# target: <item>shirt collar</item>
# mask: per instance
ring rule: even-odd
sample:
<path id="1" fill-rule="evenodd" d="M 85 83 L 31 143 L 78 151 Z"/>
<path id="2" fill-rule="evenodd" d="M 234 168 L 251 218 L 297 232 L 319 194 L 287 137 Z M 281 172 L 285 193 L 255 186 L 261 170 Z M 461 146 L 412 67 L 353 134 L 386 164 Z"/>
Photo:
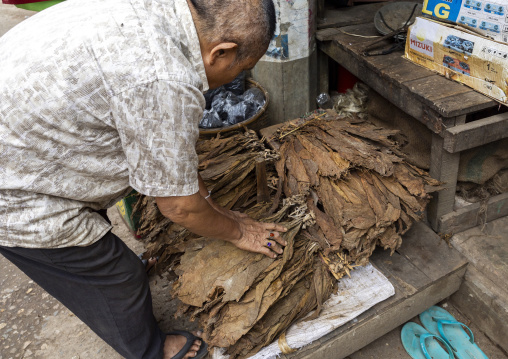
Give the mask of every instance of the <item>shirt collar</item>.
<path id="1" fill-rule="evenodd" d="M 187 0 L 174 0 L 175 12 L 180 20 L 180 23 L 184 25 L 182 30 L 186 35 L 189 41 L 187 45 L 191 55 L 189 59 L 200 78 L 203 84 L 202 92 L 208 91 L 209 87 L 201 52 L 199 40 L 190 9 Z"/>

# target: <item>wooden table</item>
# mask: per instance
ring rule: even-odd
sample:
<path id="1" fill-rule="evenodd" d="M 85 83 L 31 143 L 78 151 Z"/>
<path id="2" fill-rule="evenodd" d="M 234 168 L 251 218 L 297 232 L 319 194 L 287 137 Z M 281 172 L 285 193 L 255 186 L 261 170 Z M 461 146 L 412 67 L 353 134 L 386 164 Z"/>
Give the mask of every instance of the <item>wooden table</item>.
<path id="1" fill-rule="evenodd" d="M 402 51 L 382 56 L 366 57 L 362 55 L 362 49 L 376 39 L 371 37 L 378 35 L 373 23 L 374 14 L 384 4 L 376 3 L 337 10 L 326 10 L 322 19 L 318 21 L 318 30 L 316 34 L 320 55 L 320 92 L 328 90 L 327 78 L 328 74 L 326 55 L 340 64 L 366 84 L 402 110 L 427 126 L 432 133 L 430 174 L 435 178 L 445 183 L 445 189 L 435 195 L 428 209 L 428 219 L 435 232 L 448 233 L 455 233 L 478 225 L 482 217 L 478 215 L 480 204 L 473 204 L 454 211 L 454 204 L 460 156 L 461 151 L 484 145 L 508 136 L 508 113 L 499 114 L 470 121 L 472 115 L 487 109 L 494 109 L 499 106 L 497 102 L 473 90 L 404 59 Z M 508 214 L 508 192 L 491 198 L 488 203 L 486 216 L 487 222 Z"/>

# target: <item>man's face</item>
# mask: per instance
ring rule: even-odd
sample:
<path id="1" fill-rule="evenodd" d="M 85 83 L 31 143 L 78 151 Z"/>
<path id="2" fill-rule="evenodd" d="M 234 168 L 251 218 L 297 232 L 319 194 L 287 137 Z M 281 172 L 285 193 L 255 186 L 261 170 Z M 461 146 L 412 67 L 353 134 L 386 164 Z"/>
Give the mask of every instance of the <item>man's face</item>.
<path id="1" fill-rule="evenodd" d="M 208 82 L 210 89 L 214 89 L 220 86 L 232 82 L 242 71 L 251 70 L 263 55 L 255 58 L 248 58 L 244 60 L 238 62 L 236 61 L 228 66 L 208 66 L 205 62 L 205 69 L 207 77 Z"/>

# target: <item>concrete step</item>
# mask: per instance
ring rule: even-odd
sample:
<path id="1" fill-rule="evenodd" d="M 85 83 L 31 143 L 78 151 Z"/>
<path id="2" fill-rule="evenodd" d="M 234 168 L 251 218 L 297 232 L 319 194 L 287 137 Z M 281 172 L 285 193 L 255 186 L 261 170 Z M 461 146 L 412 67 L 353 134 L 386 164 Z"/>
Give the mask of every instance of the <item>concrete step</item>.
<path id="1" fill-rule="evenodd" d="M 404 349 L 400 337 L 402 325 L 395 329 L 360 350 L 344 359 L 379 359 L 383 358 L 390 359 L 410 359 L 410 357 Z M 469 324 L 469 320 L 461 313 L 447 300 L 437 304 L 444 308 L 452 314 L 456 319 L 469 325 L 475 336 L 475 341 L 489 359 L 508 359 L 508 355 L 505 353 L 485 335 L 484 335 L 475 322 Z M 418 317 L 415 317 L 410 320 L 421 325 Z"/>
<path id="2" fill-rule="evenodd" d="M 504 217 L 489 223 L 482 228 L 476 227 L 453 236 L 451 240 L 452 246 L 465 256 L 470 263 L 464 280 L 458 292 L 451 297 L 451 301 L 457 309 L 473 322 L 495 343 L 508 352 L 508 285 L 506 281 L 508 277 L 508 217 Z"/>
<path id="3" fill-rule="evenodd" d="M 469 320 L 473 322 L 495 343 L 508 352 L 508 293 L 476 269 L 473 265 L 469 265 L 466 274 L 465 279 L 458 291 L 451 297 L 451 301 L 455 307 L 459 309 Z"/>

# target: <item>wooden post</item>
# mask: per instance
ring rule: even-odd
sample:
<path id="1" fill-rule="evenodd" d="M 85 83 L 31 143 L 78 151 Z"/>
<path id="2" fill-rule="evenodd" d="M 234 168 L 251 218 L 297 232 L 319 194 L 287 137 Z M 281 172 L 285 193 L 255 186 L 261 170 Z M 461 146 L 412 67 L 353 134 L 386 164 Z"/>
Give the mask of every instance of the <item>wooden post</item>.
<path id="1" fill-rule="evenodd" d="M 329 93 L 329 62 L 328 64 L 329 59 L 328 55 L 318 49 L 318 54 L 317 52 L 318 60 L 318 90 L 319 94 L 322 93 Z"/>
<path id="2" fill-rule="evenodd" d="M 256 166 L 257 193 L 257 203 L 267 202 L 270 200 L 269 191 L 267 180 L 266 169 L 266 164 L 264 159 L 257 159 Z"/>
<path id="3" fill-rule="evenodd" d="M 456 153 L 449 153 L 444 148 L 445 139 L 438 134 L 432 133 L 430 170 L 429 172 L 432 177 L 444 183 L 444 189 L 437 193 L 433 194 L 433 197 L 428 207 L 428 218 L 432 228 L 435 232 L 440 232 L 440 218 L 444 215 L 453 212 L 457 182 L 460 157 L 460 152 Z M 461 124 L 465 122 L 465 116 L 460 116 L 454 119 L 455 125 Z"/>

